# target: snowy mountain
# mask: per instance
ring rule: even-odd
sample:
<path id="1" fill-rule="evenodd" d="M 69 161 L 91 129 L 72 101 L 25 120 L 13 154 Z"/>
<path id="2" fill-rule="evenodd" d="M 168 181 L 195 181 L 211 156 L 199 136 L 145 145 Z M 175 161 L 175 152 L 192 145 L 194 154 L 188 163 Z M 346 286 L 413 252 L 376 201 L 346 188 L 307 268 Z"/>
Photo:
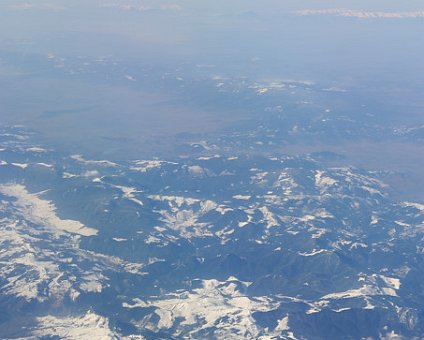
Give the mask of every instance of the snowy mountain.
<path id="1" fill-rule="evenodd" d="M 272 157 L 227 154 L 217 147 L 192 157 L 128 161 L 92 160 L 80 155 L 67 155 L 34 144 L 32 134 L 19 127 L 4 127 L 1 135 L 0 170 L 0 217 L 1 241 L 0 262 L 0 338 L 77 338 L 132 339 L 176 338 L 261 339 L 419 338 L 424 332 L 424 291 L 422 281 L 424 245 L 424 206 L 419 203 L 394 201 L 388 193 L 389 188 L 376 174 L 352 167 L 325 167 L 315 157 Z"/>

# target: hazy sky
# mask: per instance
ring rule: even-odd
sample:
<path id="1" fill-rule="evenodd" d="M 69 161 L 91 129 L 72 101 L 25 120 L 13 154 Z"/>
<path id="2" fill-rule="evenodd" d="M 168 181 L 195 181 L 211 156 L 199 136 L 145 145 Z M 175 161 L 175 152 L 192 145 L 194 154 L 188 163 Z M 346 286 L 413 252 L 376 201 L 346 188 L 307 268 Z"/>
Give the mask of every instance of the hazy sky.
<path id="1" fill-rule="evenodd" d="M 128 111 L 130 116 L 134 116 L 138 108 L 150 102 L 145 98 L 156 98 L 157 93 L 140 95 L 136 90 L 123 87 L 107 80 L 119 71 L 123 79 L 132 70 L 148 67 L 163 73 L 182 71 L 185 78 L 198 77 L 200 65 L 211 67 L 205 73 L 258 80 L 287 79 L 308 80 L 326 87 L 336 86 L 353 90 L 381 102 L 392 102 L 399 112 L 415 113 L 423 105 L 424 69 L 422 59 L 424 48 L 424 4 L 420 1 L 284 1 L 280 0 L 254 1 L 250 0 L 216 1 L 183 0 L 179 1 L 94 0 L 29 1 L 3 0 L 0 4 L 0 102 L 3 108 L 0 118 L 11 120 L 35 113 L 39 114 L 56 110 L 78 109 L 79 115 L 94 123 L 101 114 L 104 119 L 109 113 L 111 121 L 122 111 Z M 49 60 L 71 64 L 71 72 L 78 72 L 87 58 L 87 69 L 93 60 L 107 60 L 111 65 L 102 78 L 61 78 L 60 72 L 65 65 L 56 65 L 52 72 L 45 64 Z M 173 95 L 161 89 L 160 97 L 168 102 Z M 204 119 L 201 108 L 196 108 L 200 126 Z M 178 111 L 192 112 L 187 108 L 172 108 Z M 73 132 L 76 128 L 69 120 L 68 127 Z M 412 102 L 415 108 L 402 109 Z M 52 124 L 52 132 L 55 126 L 50 119 L 43 124 Z M 98 114 L 89 114 L 87 107 Z M 159 122 L 153 121 L 154 126 L 160 126 Z"/>
<path id="2" fill-rule="evenodd" d="M 424 42 L 424 6 L 418 1 L 294 1 L 156 1 L 127 1 L 90 0 L 86 1 L 2 1 L 0 5 L 0 48 L 27 52 L 54 53 L 68 55 L 111 55 L 128 60 L 139 59 L 176 64 L 183 61 L 213 63 L 237 72 L 248 72 L 254 68 L 264 73 L 291 74 L 299 73 L 305 76 L 352 76 L 348 73 L 377 72 L 382 68 L 392 68 L 394 72 L 398 72 L 402 63 L 402 70 L 411 76 L 417 73 L 416 67 L 422 64 L 418 55 Z M 388 12 L 400 14 L 413 11 L 419 18 L 378 18 L 360 19 L 370 13 Z M 323 14 L 310 13 L 306 16 L 301 16 L 295 11 L 333 9 L 355 10 L 354 17 L 345 17 L 346 13 L 340 11 Z M 249 62 L 253 59 L 259 62 L 252 67 Z"/>

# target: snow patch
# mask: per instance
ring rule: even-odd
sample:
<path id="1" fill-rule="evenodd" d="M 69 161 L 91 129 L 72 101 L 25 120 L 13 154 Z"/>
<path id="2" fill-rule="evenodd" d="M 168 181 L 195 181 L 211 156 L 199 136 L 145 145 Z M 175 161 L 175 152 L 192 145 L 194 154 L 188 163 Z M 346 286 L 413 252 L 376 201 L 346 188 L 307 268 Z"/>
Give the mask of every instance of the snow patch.
<path id="1" fill-rule="evenodd" d="M 250 200 L 251 198 L 251 196 L 249 195 L 242 195 L 238 194 L 240 195 L 234 195 L 233 198 L 239 200 Z"/>
<path id="2" fill-rule="evenodd" d="M 115 167 L 119 166 L 115 163 L 107 160 L 88 160 L 84 159 L 81 155 L 76 154 L 69 157 L 72 159 L 83 164 L 90 165 L 97 165 L 107 167 Z"/>
<path id="3" fill-rule="evenodd" d="M 422 204 L 411 202 L 404 202 L 402 205 L 402 206 L 407 207 L 412 207 L 418 210 L 423 213 L 424 213 L 424 204 Z"/>
<path id="4" fill-rule="evenodd" d="M 241 293 L 250 283 L 239 281 L 235 278 L 231 278 L 223 282 L 213 279 L 201 280 L 201 287 L 192 290 L 163 295 L 162 297 L 151 301 L 144 301 L 136 298 L 130 303 L 123 303 L 123 307 L 128 308 L 145 307 L 157 307 L 151 316 L 143 319 L 141 326 L 153 331 L 169 329 L 178 325 L 183 327 L 196 325 L 199 331 L 214 327 L 219 323 L 219 338 L 234 338 L 234 334 L 242 334 L 247 338 L 258 338 L 261 332 L 253 316 L 254 312 L 268 312 L 278 307 L 278 303 L 272 302 L 270 298 L 264 297 L 251 298 Z M 277 328 L 277 333 L 288 328 L 287 322 L 283 319 Z M 201 333 L 190 332 L 188 338 L 199 338 Z M 153 321 L 159 317 L 159 322 Z"/>
<path id="5" fill-rule="evenodd" d="M 119 186 L 115 185 L 114 187 L 122 191 L 123 193 L 123 197 L 129 200 L 134 202 L 139 205 L 142 206 L 144 205 L 142 201 L 136 198 L 137 197 L 133 194 L 135 193 L 139 193 L 142 191 L 140 191 L 135 188 L 123 186 Z"/>
<path id="6" fill-rule="evenodd" d="M 38 324 L 37 328 L 33 332 L 33 336 L 40 337 L 57 336 L 63 339 L 73 340 L 80 339 L 89 339 L 114 340 L 119 338 L 117 334 L 110 329 L 109 323 L 108 319 L 89 311 L 84 315 L 75 317 L 71 316 L 61 318 L 49 315 L 47 316 L 36 318 Z"/>
<path id="7" fill-rule="evenodd" d="M 312 252 L 308 253 L 306 253 L 298 252 L 299 255 L 307 257 L 313 256 L 324 253 L 328 253 L 328 251 L 324 249 L 319 250 L 315 250 L 315 248 Z"/>
<path id="8" fill-rule="evenodd" d="M 135 165 L 130 167 L 131 170 L 145 173 L 149 171 L 157 168 L 161 168 L 163 164 L 170 164 L 177 165 L 178 163 L 171 162 L 158 160 L 138 160 L 134 162 Z"/>
<path id="9" fill-rule="evenodd" d="M 315 176 L 315 185 L 318 187 L 323 188 L 332 186 L 336 184 L 337 182 L 337 181 L 327 176 L 324 176 L 324 173 L 325 172 L 317 170 Z"/>
<path id="10" fill-rule="evenodd" d="M 271 228 L 279 225 L 273 213 L 265 206 L 264 206 L 260 208 L 259 209 L 263 215 L 265 222 L 266 220 L 267 228 Z"/>
<path id="11" fill-rule="evenodd" d="M 44 153 L 48 151 L 47 150 L 43 148 L 39 147 L 31 147 L 25 150 L 28 152 L 40 153 Z"/>
<path id="12" fill-rule="evenodd" d="M 28 166 L 28 164 L 24 163 L 11 163 L 13 166 L 18 167 L 22 169 L 26 169 Z"/>
<path id="13" fill-rule="evenodd" d="M 92 236 L 97 234 L 97 230 L 87 227 L 78 221 L 72 220 L 63 220 L 56 215 L 56 207 L 51 201 L 40 199 L 39 197 L 42 193 L 34 194 L 30 194 L 23 185 L 17 184 L 6 184 L 4 185 L 0 185 L 0 193 L 16 199 L 14 203 L 15 208 L 28 220 L 36 224 L 63 231 L 84 236 Z"/>

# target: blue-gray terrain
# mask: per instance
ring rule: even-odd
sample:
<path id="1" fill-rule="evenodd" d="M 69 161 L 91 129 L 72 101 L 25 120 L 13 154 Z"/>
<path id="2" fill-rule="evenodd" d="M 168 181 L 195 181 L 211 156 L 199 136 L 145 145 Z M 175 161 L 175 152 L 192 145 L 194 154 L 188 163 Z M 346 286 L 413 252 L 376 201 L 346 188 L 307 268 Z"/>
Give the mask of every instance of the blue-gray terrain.
<path id="1" fill-rule="evenodd" d="M 34 134 L 20 127 L 3 127 L 1 132 L 0 195 L 1 200 L 0 221 L 1 234 L 0 337 L 5 338 L 77 338 L 86 337 L 111 339 L 200 338 L 265 338 L 299 339 L 420 338 L 424 331 L 424 291 L 422 279 L 424 268 L 424 204 L 390 199 L 387 185 L 379 179 L 379 174 L 352 167 L 324 167 L 321 159 L 333 155 L 270 157 L 234 154 L 219 145 L 201 141 L 185 146 L 194 149 L 191 156 L 118 162 L 64 154 L 33 143 Z"/>

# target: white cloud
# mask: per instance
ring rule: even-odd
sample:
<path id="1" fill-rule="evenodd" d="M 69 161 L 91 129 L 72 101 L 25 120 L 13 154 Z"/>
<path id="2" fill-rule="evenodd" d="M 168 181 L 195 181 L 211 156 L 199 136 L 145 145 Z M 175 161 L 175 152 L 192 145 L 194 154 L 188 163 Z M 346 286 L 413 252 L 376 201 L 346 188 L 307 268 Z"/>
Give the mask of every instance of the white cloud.
<path id="1" fill-rule="evenodd" d="M 85 171 L 82 175 L 84 177 L 95 177 L 99 176 L 99 172 L 96 170 L 89 170 Z"/>
<path id="2" fill-rule="evenodd" d="M 163 10 L 178 11 L 182 10 L 182 7 L 180 5 L 176 4 L 165 4 L 160 6 L 160 8 Z"/>
<path id="3" fill-rule="evenodd" d="M 135 11 L 142 12 L 154 10 L 171 11 L 178 11 L 183 10 L 181 6 L 175 3 L 165 3 L 159 4 L 155 2 L 139 1 L 129 1 L 125 3 L 119 2 L 113 2 L 102 4 L 101 7 L 110 8 L 115 8 L 126 11 Z"/>
<path id="4" fill-rule="evenodd" d="M 366 11 L 346 9 L 333 8 L 331 9 L 308 9 L 297 11 L 294 13 L 300 16 L 323 15 L 346 17 L 358 18 L 363 19 L 392 19 L 415 18 L 424 18 L 424 11 L 391 12 L 373 11 Z"/>
<path id="5" fill-rule="evenodd" d="M 66 10 L 67 8 L 66 7 L 51 3 L 40 3 L 36 4 L 26 3 L 22 3 L 14 5 L 10 7 L 14 10 L 23 11 L 37 9 L 59 11 Z"/>
<path id="6" fill-rule="evenodd" d="M 198 165 L 192 165 L 194 166 L 189 166 L 187 169 L 190 174 L 195 177 L 212 176 L 213 176 L 213 172 L 208 169 L 202 167 Z"/>

